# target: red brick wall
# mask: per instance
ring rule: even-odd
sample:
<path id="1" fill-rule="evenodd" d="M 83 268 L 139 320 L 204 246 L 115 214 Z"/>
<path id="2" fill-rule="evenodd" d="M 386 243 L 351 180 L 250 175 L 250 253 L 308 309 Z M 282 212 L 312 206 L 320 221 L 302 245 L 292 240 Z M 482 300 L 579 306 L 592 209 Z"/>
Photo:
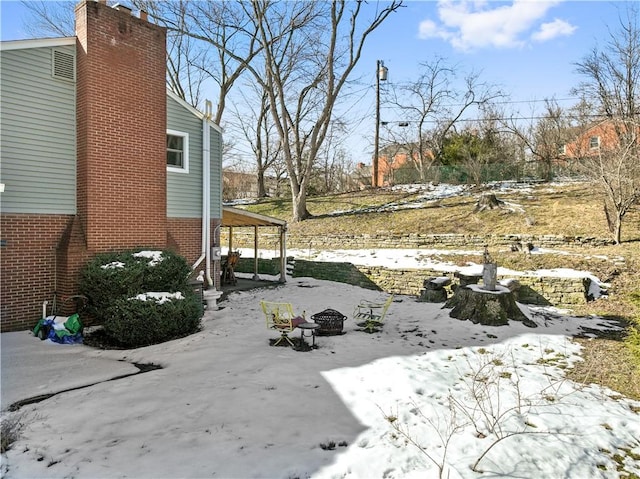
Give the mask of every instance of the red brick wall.
<path id="1" fill-rule="evenodd" d="M 6 243 L 1 247 L 0 256 L 1 272 L 0 303 L 1 331 L 31 329 L 41 317 L 43 301 L 48 300 L 51 304 L 56 286 L 56 250 L 61 237 L 73 221 L 73 215 L 51 215 L 3 214 L 0 223 L 2 238 Z"/>
<path id="2" fill-rule="evenodd" d="M 165 66 L 166 30 L 134 16 L 127 10 L 119 11 L 100 3 L 89 1 L 76 6 L 77 58 L 77 170 L 78 210 L 89 251 L 101 251 L 134 246 L 164 247 L 166 243 L 166 102 Z"/>
<path id="3" fill-rule="evenodd" d="M 201 219 L 191 218 L 168 218 L 167 222 L 168 226 L 167 233 L 168 235 L 167 246 L 177 253 L 186 258 L 187 262 L 192 266 L 202 253 L 201 234 Z M 212 220 L 211 228 L 212 236 L 211 240 L 214 245 L 220 245 L 219 229 L 215 228 L 219 224 L 219 220 Z M 218 261 L 211 266 L 212 276 L 216 288 L 220 287 L 219 281 L 220 265 Z M 195 272 L 205 270 L 205 260 L 196 268 Z"/>
<path id="4" fill-rule="evenodd" d="M 173 218 L 168 218 L 167 221 L 168 246 L 182 256 L 186 258 L 187 262 L 191 265 L 200 257 L 202 251 L 201 238 L 201 220 L 196 218 L 189 219 Z"/>

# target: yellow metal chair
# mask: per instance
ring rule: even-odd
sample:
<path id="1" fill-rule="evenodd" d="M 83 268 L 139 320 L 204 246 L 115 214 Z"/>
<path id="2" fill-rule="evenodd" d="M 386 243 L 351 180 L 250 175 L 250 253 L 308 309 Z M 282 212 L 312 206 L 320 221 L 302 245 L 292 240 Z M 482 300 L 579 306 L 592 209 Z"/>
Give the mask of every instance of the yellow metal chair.
<path id="1" fill-rule="evenodd" d="M 296 349 L 296 346 L 288 334 L 301 324 L 306 322 L 304 315 L 300 316 L 295 316 L 291 303 L 283 303 L 277 302 L 261 301 L 260 304 L 266 318 L 267 327 L 280 332 L 281 336 L 271 345 L 278 346 L 284 341 L 292 347 Z"/>
<path id="2" fill-rule="evenodd" d="M 371 333 L 379 329 L 382 325 L 388 309 L 392 302 L 394 296 L 390 295 L 384 302 L 375 302 L 363 300 L 357 305 L 354 311 L 354 320 L 359 321 L 358 325 L 364 327 L 364 330 Z"/>

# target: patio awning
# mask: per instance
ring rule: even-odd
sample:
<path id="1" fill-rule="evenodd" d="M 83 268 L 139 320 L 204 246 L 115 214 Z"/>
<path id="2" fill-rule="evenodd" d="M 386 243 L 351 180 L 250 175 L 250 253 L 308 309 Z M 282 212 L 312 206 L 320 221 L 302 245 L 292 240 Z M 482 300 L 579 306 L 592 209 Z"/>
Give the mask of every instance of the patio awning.
<path id="1" fill-rule="evenodd" d="M 239 227 L 262 226 L 286 227 L 286 221 L 260 214 L 246 211 L 238 208 L 224 206 L 223 209 L 222 227 Z"/>
<path id="2" fill-rule="evenodd" d="M 280 243 L 280 282 L 286 282 L 286 229 L 287 222 L 283 220 L 256 213 L 250 212 L 237 208 L 223 206 L 223 210 L 221 226 L 229 228 L 229 241 L 228 250 L 233 251 L 233 228 L 252 227 L 254 230 L 254 274 L 253 279 L 259 279 L 258 272 L 258 252 L 259 248 L 258 241 L 258 227 L 277 227 L 279 231 Z"/>

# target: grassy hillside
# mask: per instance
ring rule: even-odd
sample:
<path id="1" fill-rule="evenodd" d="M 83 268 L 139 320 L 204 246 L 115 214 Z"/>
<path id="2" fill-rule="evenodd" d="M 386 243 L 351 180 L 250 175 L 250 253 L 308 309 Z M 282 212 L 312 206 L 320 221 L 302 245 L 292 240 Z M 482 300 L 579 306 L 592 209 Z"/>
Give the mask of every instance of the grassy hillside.
<path id="1" fill-rule="evenodd" d="M 506 204 L 504 208 L 474 212 L 476 201 L 487 189 L 467 189 L 449 197 L 425 200 L 425 192 L 400 189 L 369 190 L 308 198 L 307 209 L 314 217 L 302 222 L 289 224 L 289 234 L 322 235 L 400 233 L 436 234 L 440 233 L 475 234 L 510 234 L 561 235 L 610 239 L 603 208 L 596 186 L 586 183 L 539 184 L 526 189 L 498 189 L 491 191 Z M 598 247 L 569 247 L 556 254 L 532 255 L 516 254 L 506 251 L 491 251 L 499 265 L 520 270 L 565 267 L 591 271 L 602 280 L 611 284 L 609 297 L 586 305 L 577 313 L 612 315 L 628 321 L 640 321 L 640 204 L 625 217 L 623 228 L 623 244 Z M 586 362 L 574 373 L 583 379 L 587 376 L 632 397 L 640 398 L 640 335 L 635 335 L 635 339 L 628 340 L 626 349 L 619 338 L 584 341 Z M 243 207 L 247 210 L 291 221 L 291 201 L 282 198 L 265 200 Z M 477 257 L 469 258 L 461 256 L 449 258 L 462 265 L 467 261 L 477 261 Z"/>
<path id="2" fill-rule="evenodd" d="M 358 231 L 365 233 L 392 232 L 505 234 L 509 233 L 544 234 L 559 234 L 579 236 L 609 237 L 602 204 L 597 195 L 593 186 L 584 183 L 558 185 L 540 185 L 530 190 L 495 192 L 499 199 L 520 206 L 524 211 L 510 212 L 503 210 L 492 210 L 474 214 L 474 204 L 484 189 L 469 190 L 457 196 L 426 202 L 423 207 L 381 212 L 369 211 L 374 207 L 392 204 L 402 205 L 413 202 L 421 197 L 422 193 L 411 193 L 401 190 L 369 190 L 308 198 L 308 210 L 314 217 L 301 223 L 289 225 L 291 232 L 303 231 L 307 234 L 331 234 Z M 291 201 L 284 199 L 274 199 L 247 206 L 248 210 L 291 221 Z M 640 208 L 630 213 L 623 230 L 623 241 L 628 242 L 640 242 Z M 335 212 L 345 212 L 340 215 L 329 215 Z"/>

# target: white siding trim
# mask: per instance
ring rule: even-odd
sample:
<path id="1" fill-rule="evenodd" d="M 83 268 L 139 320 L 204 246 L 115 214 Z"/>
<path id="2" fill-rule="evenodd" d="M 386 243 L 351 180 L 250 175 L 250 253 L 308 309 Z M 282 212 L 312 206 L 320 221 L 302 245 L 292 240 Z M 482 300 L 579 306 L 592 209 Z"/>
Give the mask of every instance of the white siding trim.
<path id="1" fill-rule="evenodd" d="M 25 40 L 4 41 L 0 43 L 0 50 L 4 51 L 24 49 L 35 48 L 49 47 L 68 46 L 76 44 L 76 37 L 61 37 L 59 38 L 31 39 Z"/>

